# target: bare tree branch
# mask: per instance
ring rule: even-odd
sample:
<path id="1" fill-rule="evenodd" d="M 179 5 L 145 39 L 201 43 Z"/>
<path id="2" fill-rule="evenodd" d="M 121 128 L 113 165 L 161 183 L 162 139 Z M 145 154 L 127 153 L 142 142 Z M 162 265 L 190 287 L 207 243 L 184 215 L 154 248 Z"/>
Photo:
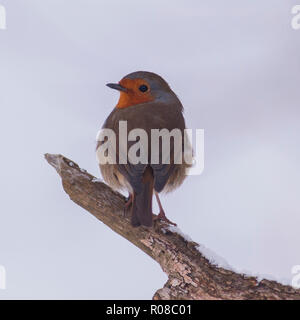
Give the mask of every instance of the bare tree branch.
<path id="1" fill-rule="evenodd" d="M 157 220 L 153 228 L 138 227 L 134 229 L 131 225 L 129 217 L 124 217 L 123 209 L 125 198 L 84 170 L 79 168 L 77 164 L 61 155 L 46 154 L 45 157 L 49 164 L 54 167 L 62 179 L 63 188 L 74 202 L 88 211 L 114 231 L 135 245 L 158 262 L 169 278 L 166 284 L 154 294 L 153 299 L 190 299 L 194 300 L 201 299 L 294 299 L 300 300 L 300 291 L 273 281 L 265 280 L 259 281 L 255 278 L 233 272 L 217 266 L 208 261 L 198 249 L 199 244 L 187 240 L 173 228 L 168 228 L 168 225 Z"/>

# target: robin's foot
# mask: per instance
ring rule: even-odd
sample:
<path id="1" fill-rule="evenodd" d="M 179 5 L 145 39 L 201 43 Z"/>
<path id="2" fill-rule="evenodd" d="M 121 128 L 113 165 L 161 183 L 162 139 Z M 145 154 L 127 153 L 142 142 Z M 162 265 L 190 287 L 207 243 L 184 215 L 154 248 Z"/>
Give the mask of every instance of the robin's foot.
<path id="1" fill-rule="evenodd" d="M 153 214 L 153 220 L 161 220 L 167 222 L 169 224 L 174 225 L 172 226 L 177 226 L 176 224 L 169 220 L 166 216 L 160 201 L 158 193 L 155 190 L 155 194 L 159 208 L 159 210 L 160 210 L 158 215 Z"/>
<path id="2" fill-rule="evenodd" d="M 158 215 L 153 214 L 153 218 L 154 222 L 156 220 L 161 220 L 171 225 L 176 226 L 178 225 L 175 223 L 174 223 L 167 218 L 164 211 L 162 210 L 161 210 Z"/>
<path id="3" fill-rule="evenodd" d="M 128 212 L 131 206 L 133 201 L 133 197 L 131 193 L 128 198 L 124 206 L 123 213 L 124 217 L 126 216 L 127 210 Z"/>

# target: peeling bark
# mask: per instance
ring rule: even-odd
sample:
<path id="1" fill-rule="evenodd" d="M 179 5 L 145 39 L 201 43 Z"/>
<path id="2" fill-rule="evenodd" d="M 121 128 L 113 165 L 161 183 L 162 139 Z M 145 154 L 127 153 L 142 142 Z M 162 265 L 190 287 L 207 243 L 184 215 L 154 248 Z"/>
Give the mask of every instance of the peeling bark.
<path id="1" fill-rule="evenodd" d="M 267 280 L 258 281 L 255 277 L 246 276 L 214 265 L 207 260 L 196 247 L 200 246 L 195 242 L 186 240 L 182 235 L 168 229 L 168 224 L 161 221 L 155 221 L 154 226 L 150 228 L 143 227 L 133 228 L 130 223 L 130 217 L 124 217 L 123 209 L 125 202 L 125 197 L 114 191 L 108 186 L 81 168 L 77 164 L 61 155 L 46 154 L 45 157 L 49 164 L 54 167 L 61 178 L 64 190 L 75 203 L 88 211 L 114 231 L 135 245 L 159 263 L 162 269 L 168 276 L 168 282 L 153 295 L 154 300 L 187 299 L 196 300 L 203 299 L 207 300 L 216 299 L 224 300 L 229 299 L 285 299 L 300 300 L 300 290 L 271 281 Z"/>

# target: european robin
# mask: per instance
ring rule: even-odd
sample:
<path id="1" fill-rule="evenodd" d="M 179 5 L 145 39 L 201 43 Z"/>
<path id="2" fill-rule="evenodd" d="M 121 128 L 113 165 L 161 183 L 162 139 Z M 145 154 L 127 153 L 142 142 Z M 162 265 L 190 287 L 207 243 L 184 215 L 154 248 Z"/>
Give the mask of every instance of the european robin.
<path id="1" fill-rule="evenodd" d="M 180 142 L 183 147 L 184 141 L 184 137 L 185 121 L 183 115 L 183 107 L 180 101 L 164 79 L 155 73 L 141 71 L 128 74 L 117 83 L 110 83 L 106 86 L 120 91 L 120 97 L 116 106 L 106 120 L 102 128 L 113 130 L 116 136 L 115 150 L 117 157 L 117 163 L 108 163 L 102 164 L 99 158 L 101 172 L 105 181 L 115 190 L 122 190 L 126 189 L 129 193 L 129 198 L 125 206 L 126 211 L 131 207 L 131 222 L 133 226 L 139 226 L 141 225 L 149 227 L 153 225 L 153 219 L 161 219 L 169 223 L 174 224 L 167 219 L 161 204 L 158 193 L 162 191 L 171 191 L 181 185 L 186 176 L 186 169 L 191 165 L 182 157 L 181 163 L 175 162 L 174 141 L 170 142 L 170 156 L 169 161 L 164 161 L 162 154 L 162 142 L 159 143 L 159 161 L 155 163 L 151 163 L 151 153 L 153 153 L 153 145 L 151 145 L 151 133 L 152 129 L 166 129 L 170 131 L 177 129 L 182 133 Z M 133 141 L 125 141 L 119 137 L 119 121 L 127 121 L 127 134 L 133 129 L 143 129 L 147 134 L 149 140 L 146 148 L 148 151 L 148 163 L 133 163 L 127 158 L 128 162 L 124 164 L 118 161 L 121 153 L 128 150 L 133 145 Z M 156 216 L 152 214 L 152 201 L 153 193 L 155 194 L 159 207 L 160 213 Z M 97 149 L 104 143 L 98 140 Z"/>

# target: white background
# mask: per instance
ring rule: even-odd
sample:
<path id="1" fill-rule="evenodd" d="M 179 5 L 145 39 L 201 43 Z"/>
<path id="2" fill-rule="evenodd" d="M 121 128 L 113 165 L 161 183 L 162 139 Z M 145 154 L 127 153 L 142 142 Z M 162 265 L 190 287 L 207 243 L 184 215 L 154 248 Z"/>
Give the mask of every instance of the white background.
<path id="1" fill-rule="evenodd" d="M 300 263 L 299 245 L 300 239 L 300 179 L 299 120 L 300 32 L 291 28 L 291 8 L 298 2 L 277 0 L 249 1 L 158 1 L 34 0 L 0 0 L 7 10 L 7 30 L 0 30 L 0 61 L 1 151 L 0 264 L 6 267 L 7 290 L 0 290 L 0 299 L 17 298 L 149 299 L 167 278 L 154 261 L 69 200 L 62 189 L 59 177 L 43 158 L 45 152 L 64 154 L 95 175 L 100 176 L 94 153 L 96 133 L 117 102 L 118 93 L 105 87 L 105 83 L 118 81 L 128 73 L 139 70 L 153 71 L 160 74 L 168 81 L 183 103 L 188 128 L 205 128 L 205 169 L 203 175 L 190 177 L 180 189 L 162 199 L 168 217 L 177 222 L 180 228 L 194 239 L 222 256 L 235 268 L 291 280 L 291 267 Z"/>

